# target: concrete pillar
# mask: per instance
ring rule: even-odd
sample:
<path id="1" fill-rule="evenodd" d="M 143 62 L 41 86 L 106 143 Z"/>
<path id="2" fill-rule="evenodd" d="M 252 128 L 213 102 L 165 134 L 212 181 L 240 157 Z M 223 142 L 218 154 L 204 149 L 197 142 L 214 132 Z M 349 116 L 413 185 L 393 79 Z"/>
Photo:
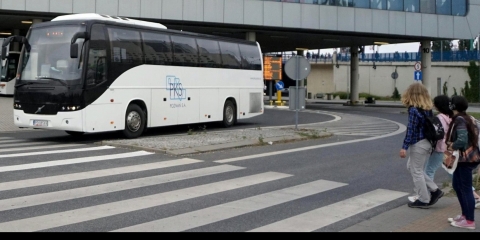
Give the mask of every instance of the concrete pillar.
<path id="1" fill-rule="evenodd" d="M 256 41 L 256 33 L 254 32 L 247 32 L 246 35 L 246 40 L 251 41 Z"/>
<path id="2" fill-rule="evenodd" d="M 351 53 L 350 80 L 350 99 L 351 105 L 356 105 L 359 101 L 359 60 L 358 55 L 359 51 L 358 46 L 353 46 L 349 49 L 351 49 Z"/>
<path id="3" fill-rule="evenodd" d="M 12 51 L 20 51 L 20 44 L 18 42 L 14 42 L 12 47 L 11 48 Z M 13 31 L 13 35 L 20 35 L 20 30 L 18 29 L 14 29 Z"/>
<path id="4" fill-rule="evenodd" d="M 304 82 L 305 84 L 305 80 L 299 80 L 298 88 L 299 87 L 303 87 L 305 86 Z M 297 55 L 300 56 L 304 56 L 304 50 L 297 50 Z"/>
<path id="5" fill-rule="evenodd" d="M 431 90 L 433 83 L 430 78 L 431 74 L 433 74 L 431 71 L 431 41 L 422 41 L 421 44 L 421 55 L 422 75 L 422 81 L 424 85 L 428 90 L 428 91 L 432 96 L 432 90 Z"/>

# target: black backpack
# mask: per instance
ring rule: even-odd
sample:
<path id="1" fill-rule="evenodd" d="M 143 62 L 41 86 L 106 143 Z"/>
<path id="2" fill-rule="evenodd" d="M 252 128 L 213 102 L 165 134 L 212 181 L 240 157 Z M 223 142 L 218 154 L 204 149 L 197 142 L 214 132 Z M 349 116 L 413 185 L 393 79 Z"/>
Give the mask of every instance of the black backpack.
<path id="1" fill-rule="evenodd" d="M 431 143 L 432 147 L 432 152 L 436 146 L 437 142 L 443 140 L 444 136 L 445 136 L 445 132 L 441 122 L 438 116 L 427 116 L 424 110 L 420 110 L 425 119 L 423 127 L 423 132 L 426 139 Z"/>

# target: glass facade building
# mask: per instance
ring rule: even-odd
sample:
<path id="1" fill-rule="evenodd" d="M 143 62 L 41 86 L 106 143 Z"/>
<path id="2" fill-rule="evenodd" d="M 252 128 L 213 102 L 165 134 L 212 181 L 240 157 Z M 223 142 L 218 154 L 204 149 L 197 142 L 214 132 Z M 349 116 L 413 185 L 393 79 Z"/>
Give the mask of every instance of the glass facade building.
<path id="1" fill-rule="evenodd" d="M 286 2 L 312 4 L 360 8 L 375 9 L 393 11 L 400 11 L 420 13 L 460 16 L 466 16 L 468 12 L 468 0 L 262 0 L 265 1 Z"/>

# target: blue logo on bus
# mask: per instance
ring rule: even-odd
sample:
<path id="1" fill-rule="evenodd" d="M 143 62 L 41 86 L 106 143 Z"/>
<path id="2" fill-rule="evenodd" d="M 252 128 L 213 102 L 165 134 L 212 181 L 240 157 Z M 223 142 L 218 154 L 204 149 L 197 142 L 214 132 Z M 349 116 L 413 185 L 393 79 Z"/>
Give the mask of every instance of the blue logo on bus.
<path id="1" fill-rule="evenodd" d="M 166 79 L 166 88 L 170 93 L 170 100 L 177 100 L 181 101 L 186 99 L 186 89 L 184 89 L 181 82 L 180 83 L 180 79 L 174 76 L 167 76 Z"/>

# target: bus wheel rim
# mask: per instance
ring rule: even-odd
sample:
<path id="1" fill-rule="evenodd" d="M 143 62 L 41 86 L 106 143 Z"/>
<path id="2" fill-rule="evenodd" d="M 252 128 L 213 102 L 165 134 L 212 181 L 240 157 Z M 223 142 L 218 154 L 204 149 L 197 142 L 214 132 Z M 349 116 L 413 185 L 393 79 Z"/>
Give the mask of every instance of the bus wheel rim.
<path id="1" fill-rule="evenodd" d="M 127 126 L 129 130 L 133 132 L 137 132 L 140 128 L 141 124 L 141 118 L 139 113 L 134 111 L 133 111 L 129 113 L 127 119 Z"/>
<path id="2" fill-rule="evenodd" d="M 234 115 L 233 112 L 233 108 L 229 106 L 229 107 L 226 108 L 226 118 L 228 122 L 232 122 L 233 120 Z"/>

